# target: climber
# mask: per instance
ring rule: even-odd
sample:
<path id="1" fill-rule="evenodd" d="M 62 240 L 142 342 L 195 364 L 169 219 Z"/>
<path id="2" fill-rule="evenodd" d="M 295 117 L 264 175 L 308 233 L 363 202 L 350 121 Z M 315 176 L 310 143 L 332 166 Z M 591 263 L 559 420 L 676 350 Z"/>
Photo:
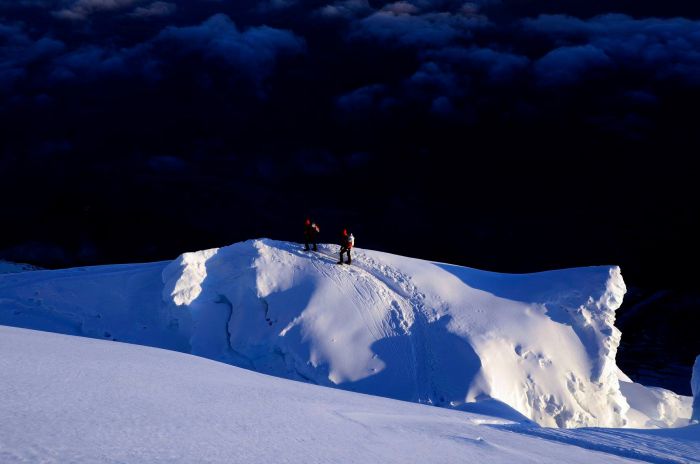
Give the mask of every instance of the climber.
<path id="1" fill-rule="evenodd" d="M 317 237 L 320 232 L 320 229 L 316 223 L 311 221 L 308 217 L 305 222 L 304 231 L 304 240 L 305 246 L 304 251 L 309 251 L 309 244 L 311 243 L 313 246 L 313 251 L 318 251 L 317 244 Z"/>
<path id="2" fill-rule="evenodd" d="M 347 229 L 344 229 L 341 239 L 340 246 L 340 259 L 338 264 L 343 264 L 343 254 L 346 253 L 347 255 L 347 264 L 351 264 L 352 261 L 351 256 L 351 251 L 354 245 L 355 241 L 354 237 L 352 233 L 348 233 Z"/>

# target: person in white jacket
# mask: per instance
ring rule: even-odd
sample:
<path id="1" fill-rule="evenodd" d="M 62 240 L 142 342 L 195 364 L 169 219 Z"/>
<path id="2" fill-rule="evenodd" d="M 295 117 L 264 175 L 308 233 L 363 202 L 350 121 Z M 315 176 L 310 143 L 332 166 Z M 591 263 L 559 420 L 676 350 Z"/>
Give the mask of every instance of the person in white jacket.
<path id="1" fill-rule="evenodd" d="M 351 251 L 354 246 L 355 239 L 352 233 L 348 233 L 347 229 L 343 229 L 343 234 L 341 239 L 340 258 L 338 264 L 344 264 L 343 256 L 346 252 L 347 256 L 347 264 L 351 264 L 352 260 L 351 255 Z"/>

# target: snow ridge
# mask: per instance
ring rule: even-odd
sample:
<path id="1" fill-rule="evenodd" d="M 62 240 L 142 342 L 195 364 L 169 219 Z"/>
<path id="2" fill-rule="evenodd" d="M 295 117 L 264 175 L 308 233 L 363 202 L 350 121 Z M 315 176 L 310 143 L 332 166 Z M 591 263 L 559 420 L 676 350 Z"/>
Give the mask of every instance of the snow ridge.
<path id="1" fill-rule="evenodd" d="M 616 427 L 622 427 L 626 425 L 625 415 L 629 407 L 626 399 L 621 392 L 617 373 L 618 369 L 615 359 L 621 338 L 621 332 L 615 326 L 615 311 L 621 306 L 626 290 L 620 267 L 615 266 L 608 269 L 608 277 L 601 289 L 589 289 L 590 295 L 583 305 L 576 302 L 578 294 L 574 292 L 574 298 L 568 295 L 562 300 L 545 303 L 545 305 L 555 311 L 565 311 L 570 317 L 570 324 L 585 346 L 592 363 L 590 381 L 601 397 L 607 399 L 607 405 L 601 410 L 606 417 L 600 417 L 600 412 L 585 410 L 592 416 L 598 415 L 598 420 Z M 572 376 L 567 386 L 573 395 L 579 399 L 583 384 Z M 595 423 L 595 417 L 588 417 L 585 422 Z M 558 426 L 565 426 L 559 421 Z"/>
<path id="2" fill-rule="evenodd" d="M 614 326 L 614 313 L 621 303 L 625 290 L 619 267 L 586 270 L 597 279 L 574 292 L 567 284 L 558 289 L 536 281 L 535 287 L 551 292 L 541 301 L 510 301 L 472 287 L 439 265 L 375 252 L 357 251 L 353 267 L 335 266 L 332 246 L 321 246 L 322 255 L 311 255 L 283 242 L 256 240 L 225 248 L 185 254 L 163 270 L 163 300 L 180 319 L 179 326 L 187 328 L 192 353 L 249 367 L 258 371 L 329 386 L 441 406 L 461 408 L 468 403 L 489 398 L 501 401 L 540 424 L 562 427 L 589 425 L 624 426 L 628 403 L 620 391 L 615 356 L 621 334 Z M 505 329 L 492 322 L 487 313 L 505 309 L 512 314 L 505 325 L 512 326 L 520 318 L 533 317 L 566 337 L 582 362 L 574 369 L 565 369 L 569 360 L 551 360 L 558 345 L 527 338 L 515 344 Z M 514 370 L 521 374 L 515 382 L 501 377 Z M 526 276 L 515 276 L 516 284 Z"/>
<path id="3" fill-rule="evenodd" d="M 227 247 L 184 254 L 172 262 L 46 271 L 0 276 L 0 324 L 123 341 L 185 352 L 281 377 L 358 392 L 462 410 L 492 413 L 554 427 L 600 426 L 604 427 L 680 425 L 690 417 L 690 400 L 634 384 L 620 372 L 614 361 L 621 335 L 613 323 L 626 289 L 619 267 L 604 266 L 519 275 L 500 274 L 360 249 L 355 250 L 353 266 L 337 266 L 337 245 L 320 245 L 320 253 L 303 252 L 297 244 L 263 239 L 238 243 Z"/>

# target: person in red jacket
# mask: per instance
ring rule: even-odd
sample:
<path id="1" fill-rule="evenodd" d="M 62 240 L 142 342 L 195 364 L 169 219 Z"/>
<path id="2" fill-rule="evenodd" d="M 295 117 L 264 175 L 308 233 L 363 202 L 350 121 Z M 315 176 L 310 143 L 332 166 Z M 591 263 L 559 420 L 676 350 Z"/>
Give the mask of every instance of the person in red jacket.
<path id="1" fill-rule="evenodd" d="M 305 222 L 304 231 L 304 238 L 305 246 L 304 251 L 309 251 L 309 244 L 311 243 L 313 246 L 313 251 L 318 251 L 317 244 L 317 237 L 320 232 L 320 229 L 316 223 L 307 218 Z"/>
<path id="2" fill-rule="evenodd" d="M 354 246 L 355 241 L 354 237 L 352 233 L 348 233 L 347 229 L 343 229 L 343 234 L 341 238 L 340 259 L 338 264 L 343 264 L 343 254 L 347 253 L 347 264 L 351 264 L 352 261 L 351 256 L 351 251 Z"/>

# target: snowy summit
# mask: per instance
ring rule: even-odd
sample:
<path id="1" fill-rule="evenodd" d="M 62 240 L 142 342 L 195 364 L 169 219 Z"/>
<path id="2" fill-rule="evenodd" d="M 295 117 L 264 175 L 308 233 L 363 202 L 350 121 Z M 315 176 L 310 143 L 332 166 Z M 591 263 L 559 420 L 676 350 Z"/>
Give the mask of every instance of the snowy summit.
<path id="1" fill-rule="evenodd" d="M 0 278 L 0 324 L 142 344 L 189 353 L 268 374 L 368 394 L 474 412 L 488 413 L 553 427 L 664 427 L 688 424 L 692 399 L 664 390 L 632 383 L 614 364 L 621 335 L 614 325 L 615 311 L 621 304 L 626 289 L 619 267 L 594 267 L 521 275 L 502 274 L 357 249 L 353 266 L 336 266 L 336 246 L 322 245 L 319 253 L 303 252 L 297 244 L 261 239 L 183 255 L 172 262 L 94 267 L 7 275 Z"/>

